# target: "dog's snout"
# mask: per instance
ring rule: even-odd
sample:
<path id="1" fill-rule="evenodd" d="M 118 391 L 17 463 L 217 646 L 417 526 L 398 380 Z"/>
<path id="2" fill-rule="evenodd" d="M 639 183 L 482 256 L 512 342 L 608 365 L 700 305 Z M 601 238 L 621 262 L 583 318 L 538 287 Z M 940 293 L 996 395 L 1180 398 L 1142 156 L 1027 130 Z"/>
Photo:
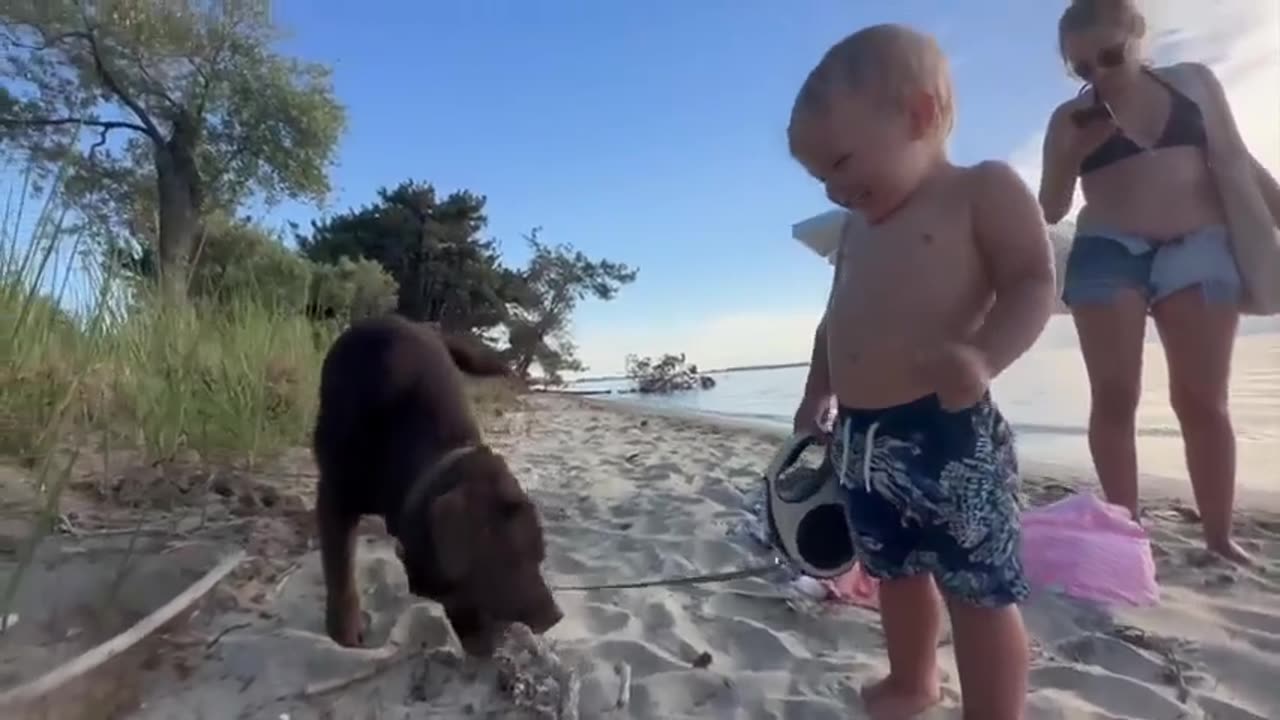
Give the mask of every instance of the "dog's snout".
<path id="1" fill-rule="evenodd" d="M 553 598 L 548 597 L 548 601 L 544 603 L 534 612 L 526 623 L 533 632 L 540 634 L 545 633 L 561 621 L 564 617 L 564 613 Z"/>

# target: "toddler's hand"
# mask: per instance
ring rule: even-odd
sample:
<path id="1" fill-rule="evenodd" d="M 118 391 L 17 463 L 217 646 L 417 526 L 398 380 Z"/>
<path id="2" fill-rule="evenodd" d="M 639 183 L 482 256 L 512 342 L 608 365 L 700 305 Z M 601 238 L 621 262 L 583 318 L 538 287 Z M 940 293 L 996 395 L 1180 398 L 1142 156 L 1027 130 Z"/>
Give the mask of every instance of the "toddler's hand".
<path id="1" fill-rule="evenodd" d="M 925 356 L 921 363 L 923 373 L 935 391 L 944 410 L 954 411 L 972 407 L 984 396 L 990 381 L 990 373 L 985 357 L 978 349 L 968 344 L 948 343 L 939 350 Z"/>
<path id="2" fill-rule="evenodd" d="M 828 395 L 822 395 L 815 397 L 807 397 L 803 399 L 793 418 L 793 431 L 797 434 L 804 433 L 816 436 L 824 443 L 829 439 L 829 430 L 824 427 L 826 416 L 830 408 L 832 397 Z"/>

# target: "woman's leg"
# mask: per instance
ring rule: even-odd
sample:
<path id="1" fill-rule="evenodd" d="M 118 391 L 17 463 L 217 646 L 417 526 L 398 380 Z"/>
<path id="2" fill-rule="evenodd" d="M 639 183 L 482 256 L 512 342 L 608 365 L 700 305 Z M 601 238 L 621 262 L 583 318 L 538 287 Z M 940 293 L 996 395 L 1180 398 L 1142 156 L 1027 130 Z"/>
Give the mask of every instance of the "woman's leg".
<path id="1" fill-rule="evenodd" d="M 1147 305 L 1146 296 L 1137 289 L 1119 288 L 1112 291 L 1109 301 L 1076 304 L 1072 310 L 1091 390 L 1091 404 L 1088 432 L 1089 445 L 1096 471 L 1108 501 L 1126 508 L 1137 518 L 1138 497 L 1135 416 L 1141 388 L 1142 349 L 1144 340 Z"/>
<path id="2" fill-rule="evenodd" d="M 1171 404 L 1181 426 L 1189 475 L 1203 524 L 1203 530 L 1208 548 L 1232 560 L 1247 562 L 1249 557 L 1232 541 L 1232 512 L 1234 500 L 1236 452 L 1234 434 L 1228 410 L 1230 364 L 1239 315 L 1235 305 L 1228 302 L 1207 302 L 1200 286 L 1196 285 L 1173 293 L 1155 304 L 1153 312 L 1168 361 Z"/>

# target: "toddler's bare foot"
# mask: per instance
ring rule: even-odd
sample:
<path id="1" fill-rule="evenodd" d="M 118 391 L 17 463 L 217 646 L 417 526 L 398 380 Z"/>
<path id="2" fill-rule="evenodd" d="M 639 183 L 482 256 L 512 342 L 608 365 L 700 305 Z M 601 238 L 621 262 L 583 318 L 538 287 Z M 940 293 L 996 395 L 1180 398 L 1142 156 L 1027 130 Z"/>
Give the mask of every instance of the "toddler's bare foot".
<path id="1" fill-rule="evenodd" d="M 941 689 L 936 681 L 922 687 L 913 687 L 908 683 L 902 683 L 891 675 L 877 682 L 863 687 L 861 693 L 864 705 L 871 720 L 911 720 L 941 701 Z"/>

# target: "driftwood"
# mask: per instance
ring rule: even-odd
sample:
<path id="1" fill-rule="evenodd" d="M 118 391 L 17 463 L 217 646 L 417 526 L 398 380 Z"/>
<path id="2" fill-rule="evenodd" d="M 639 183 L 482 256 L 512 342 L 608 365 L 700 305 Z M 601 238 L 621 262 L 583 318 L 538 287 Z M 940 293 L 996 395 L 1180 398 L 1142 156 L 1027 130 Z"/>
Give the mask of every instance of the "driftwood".
<path id="1" fill-rule="evenodd" d="M 244 551 L 238 551 L 223 560 L 188 588 L 123 632 L 37 678 L 0 694 L 0 716 L 6 720 L 44 720 L 50 718 L 73 720 L 111 717 L 138 701 L 138 666 L 145 660 L 147 641 L 188 618 L 198 603 L 229 573 L 244 559 Z"/>

